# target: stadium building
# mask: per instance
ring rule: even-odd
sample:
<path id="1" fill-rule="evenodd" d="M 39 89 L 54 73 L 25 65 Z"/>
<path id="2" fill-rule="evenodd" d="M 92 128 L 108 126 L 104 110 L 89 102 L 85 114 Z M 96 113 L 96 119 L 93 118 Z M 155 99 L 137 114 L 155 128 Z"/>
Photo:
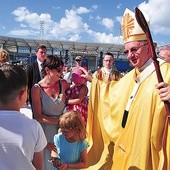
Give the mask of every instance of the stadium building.
<path id="1" fill-rule="evenodd" d="M 94 70 L 98 65 L 102 66 L 102 58 L 104 53 L 109 52 L 113 53 L 115 60 L 115 66 L 119 71 L 124 72 L 128 71 L 132 68 L 123 53 L 124 49 L 124 45 L 120 44 L 96 43 L 74 42 L 68 41 L 55 41 L 47 40 L 39 39 L 41 40 L 29 39 L 17 38 L 4 36 L 0 36 L 0 48 L 2 48 L 6 50 L 10 55 L 11 59 L 11 61 L 16 62 L 18 62 L 24 65 L 25 65 L 35 60 L 36 58 L 35 52 L 36 48 L 40 45 L 45 45 L 47 48 L 47 54 L 51 54 L 56 55 L 62 58 L 66 66 L 74 66 L 75 64 L 75 57 L 78 55 L 82 56 L 83 60 L 83 65 L 87 67 L 90 70 Z"/>

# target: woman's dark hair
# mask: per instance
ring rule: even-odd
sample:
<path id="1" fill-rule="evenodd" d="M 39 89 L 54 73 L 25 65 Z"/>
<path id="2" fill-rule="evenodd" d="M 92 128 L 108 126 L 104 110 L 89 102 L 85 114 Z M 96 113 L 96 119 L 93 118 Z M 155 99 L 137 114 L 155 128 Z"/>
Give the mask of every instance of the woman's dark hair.
<path id="1" fill-rule="evenodd" d="M 64 67 L 64 61 L 63 63 L 62 59 L 55 55 L 48 55 L 42 64 L 42 74 L 45 75 L 46 75 L 45 69 L 46 67 L 50 69 L 50 70 L 55 69 L 59 72 L 63 71 L 62 70 L 63 65 Z"/>

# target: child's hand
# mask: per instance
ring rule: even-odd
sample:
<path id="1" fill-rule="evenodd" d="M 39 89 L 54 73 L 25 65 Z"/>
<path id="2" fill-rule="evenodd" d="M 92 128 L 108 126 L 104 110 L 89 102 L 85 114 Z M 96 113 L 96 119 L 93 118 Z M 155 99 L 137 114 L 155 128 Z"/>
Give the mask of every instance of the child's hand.
<path id="1" fill-rule="evenodd" d="M 57 159 L 53 162 L 53 166 L 58 168 L 59 170 L 62 165 L 61 160 L 59 158 Z"/>
<path id="2" fill-rule="evenodd" d="M 63 94 L 59 94 L 59 98 L 65 103 L 66 99 L 66 95 Z"/>
<path id="3" fill-rule="evenodd" d="M 63 164 L 59 167 L 58 168 L 57 166 L 58 170 L 67 170 L 68 167 L 67 164 Z"/>
<path id="4" fill-rule="evenodd" d="M 51 158 L 51 159 L 47 161 L 54 164 L 53 165 L 53 166 L 59 169 L 60 166 L 62 166 L 61 160 L 58 158 Z"/>

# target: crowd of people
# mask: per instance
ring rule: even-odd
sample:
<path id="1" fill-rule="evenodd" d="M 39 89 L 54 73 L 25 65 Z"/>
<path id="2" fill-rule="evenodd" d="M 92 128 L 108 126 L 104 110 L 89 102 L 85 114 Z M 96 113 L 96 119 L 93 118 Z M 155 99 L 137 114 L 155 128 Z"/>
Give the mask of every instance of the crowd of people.
<path id="1" fill-rule="evenodd" d="M 106 170 L 128 169 L 155 170 L 170 169 L 170 135 L 169 114 L 170 110 L 168 111 L 170 99 L 170 76 L 166 73 L 170 72 L 169 58 L 170 50 L 167 46 L 160 50 L 160 56 L 164 59 L 159 59 L 159 65 L 164 81 L 158 83 L 155 67 L 150 55 L 150 48 L 147 41 L 147 37 L 138 24 L 133 12 L 126 8 L 122 20 L 122 30 L 125 47 L 124 53 L 134 69 L 123 76 L 114 66 L 114 57 L 112 53 L 108 52 L 103 55 L 103 66 L 91 74 L 81 65 L 82 61 L 81 55 L 75 58 L 76 66 L 71 70 L 67 76 L 63 76 L 64 63 L 61 58 L 54 55 L 47 55 L 47 48 L 43 44 L 36 49 L 36 61 L 27 66 L 26 71 L 20 66 L 8 63 L 10 57 L 5 50 L 0 51 L 0 142 L 0 167 L 5 170 L 9 170 L 14 169 L 19 170 L 23 169 L 28 170 L 50 170 L 54 169 L 63 170 L 69 169 Z M 33 119 L 28 118 L 20 112 L 21 107 L 26 104 L 30 103 L 33 115 Z M 90 89 L 86 84 L 91 81 Z"/>

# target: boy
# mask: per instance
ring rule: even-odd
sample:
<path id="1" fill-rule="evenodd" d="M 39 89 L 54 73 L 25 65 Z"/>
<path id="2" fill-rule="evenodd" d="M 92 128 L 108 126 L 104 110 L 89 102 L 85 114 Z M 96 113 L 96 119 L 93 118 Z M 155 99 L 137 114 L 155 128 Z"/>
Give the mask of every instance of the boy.
<path id="1" fill-rule="evenodd" d="M 12 170 L 10 169 L 19 170 L 36 170 L 34 169 L 42 170 L 43 166 L 43 150 L 47 143 L 45 136 L 40 124 L 36 120 L 30 119 L 23 114 L 22 115 L 19 111 L 23 104 L 25 104 L 27 97 L 27 77 L 26 73 L 21 66 L 13 65 L 4 65 L 0 67 L 0 128 L 0 165 L 1 169 L 6 170 Z"/>

